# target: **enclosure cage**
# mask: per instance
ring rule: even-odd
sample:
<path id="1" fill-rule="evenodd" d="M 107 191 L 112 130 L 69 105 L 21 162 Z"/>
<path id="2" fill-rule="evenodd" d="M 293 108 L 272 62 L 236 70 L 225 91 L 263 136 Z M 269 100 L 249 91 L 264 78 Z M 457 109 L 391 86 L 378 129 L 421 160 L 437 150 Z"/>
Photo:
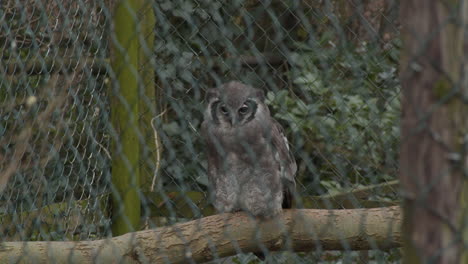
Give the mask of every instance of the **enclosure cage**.
<path id="1" fill-rule="evenodd" d="M 223 239 L 235 252 L 227 250 L 214 238 L 206 237 L 206 252 L 191 252 L 188 245 L 181 251 L 162 254 L 161 263 L 214 261 L 221 263 L 401 263 L 399 236 L 395 239 L 400 222 L 398 188 L 401 103 L 399 67 L 401 45 L 398 0 L 347 1 L 328 0 L 280 1 L 237 0 L 231 1 L 189 0 L 86 0 L 70 1 L 8 0 L 1 3 L 0 16 L 0 200 L 0 234 L 3 242 L 30 241 L 106 241 L 129 232 L 174 227 L 174 237 L 189 245 L 182 224 L 194 223 L 194 233 L 210 228 L 196 223 L 210 216 L 221 217 L 212 206 L 207 168 L 206 145 L 201 132 L 207 90 L 235 80 L 262 90 L 272 117 L 282 126 L 297 165 L 294 209 L 375 209 L 375 218 L 351 214 L 358 211 L 337 210 L 333 212 L 350 212 L 349 218 L 338 223 L 330 220 L 308 230 L 308 237 L 315 237 L 315 246 L 301 252 L 292 249 L 291 238 L 286 232 L 281 246 L 263 245 L 260 237 L 255 248 L 242 248 L 242 241 L 230 239 L 228 233 Z M 336 232 L 337 240 L 322 245 L 319 238 L 329 230 Z M 375 239 L 367 228 L 374 228 L 389 236 Z M 381 220 L 377 215 L 385 213 L 396 216 Z M 63 260 L 76 260 L 72 250 Z M 357 230 L 359 237 L 348 235 L 349 230 Z"/>

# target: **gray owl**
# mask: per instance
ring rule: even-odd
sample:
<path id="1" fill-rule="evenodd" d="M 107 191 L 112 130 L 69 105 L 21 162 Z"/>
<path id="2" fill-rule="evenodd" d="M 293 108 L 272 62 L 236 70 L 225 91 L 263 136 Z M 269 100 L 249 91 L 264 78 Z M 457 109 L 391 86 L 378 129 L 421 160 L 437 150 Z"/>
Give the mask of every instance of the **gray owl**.
<path id="1" fill-rule="evenodd" d="M 216 209 L 220 212 L 233 212 L 242 210 L 260 218 L 270 218 L 278 214 L 284 208 L 290 208 L 295 184 L 294 178 L 297 168 L 296 163 L 289 149 L 288 142 L 279 123 L 272 118 L 268 108 L 264 103 L 265 97 L 263 91 L 238 82 L 232 81 L 207 92 L 207 105 L 202 126 L 202 134 L 206 143 L 208 166 L 208 176 L 212 189 L 212 198 Z"/>

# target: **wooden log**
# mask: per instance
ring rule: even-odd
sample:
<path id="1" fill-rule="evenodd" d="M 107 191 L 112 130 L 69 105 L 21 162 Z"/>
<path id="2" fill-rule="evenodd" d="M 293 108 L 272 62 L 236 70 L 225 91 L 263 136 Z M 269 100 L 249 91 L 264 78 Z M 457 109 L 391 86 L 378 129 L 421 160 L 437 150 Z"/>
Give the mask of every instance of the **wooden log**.
<path id="1" fill-rule="evenodd" d="M 176 263 L 201 262 L 245 252 L 262 252 L 259 246 L 272 251 L 286 250 L 297 251 L 311 251 L 319 247 L 323 250 L 344 250 L 387 249 L 401 246 L 401 237 L 400 228 L 402 220 L 401 210 L 398 206 L 381 208 L 342 210 L 319 210 L 313 209 L 287 210 L 275 219 L 260 222 L 244 213 L 224 214 L 211 216 L 167 227 L 135 232 L 104 240 L 72 242 L 3 242 L 0 247 L 0 263 L 143 263 Z"/>

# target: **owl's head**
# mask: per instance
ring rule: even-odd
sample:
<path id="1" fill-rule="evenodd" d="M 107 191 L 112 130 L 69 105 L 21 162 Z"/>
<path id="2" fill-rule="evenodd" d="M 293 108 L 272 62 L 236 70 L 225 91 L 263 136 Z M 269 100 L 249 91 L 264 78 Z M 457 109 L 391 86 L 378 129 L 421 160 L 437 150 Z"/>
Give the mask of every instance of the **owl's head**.
<path id="1" fill-rule="evenodd" d="M 205 113 L 205 118 L 211 120 L 216 124 L 220 125 L 224 125 L 232 127 L 240 127 L 250 122 L 255 119 L 261 119 L 269 115 L 269 111 L 267 107 L 264 103 L 265 97 L 263 91 L 235 81 L 231 81 L 222 85 L 219 87 L 208 90 L 207 95 L 208 108 Z"/>

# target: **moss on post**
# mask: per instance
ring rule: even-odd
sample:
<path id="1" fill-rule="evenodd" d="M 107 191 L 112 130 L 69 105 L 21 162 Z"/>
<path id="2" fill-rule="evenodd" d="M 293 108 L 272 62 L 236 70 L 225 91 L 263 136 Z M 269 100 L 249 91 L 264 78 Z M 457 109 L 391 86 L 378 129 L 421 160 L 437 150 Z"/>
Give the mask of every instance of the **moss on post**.
<path id="1" fill-rule="evenodd" d="M 115 5 L 113 21 L 113 34 L 111 42 L 111 62 L 114 76 L 110 94 L 111 121 L 113 129 L 112 140 L 112 200 L 113 208 L 112 227 L 113 235 L 118 235 L 137 230 L 140 220 L 141 208 L 139 194 L 140 177 L 139 172 L 140 151 L 138 122 L 139 114 L 138 67 L 139 47 L 138 16 L 136 15 L 141 6 L 141 0 L 119 0 Z"/>
<path id="2" fill-rule="evenodd" d="M 142 8 L 139 13 L 141 33 L 139 36 L 140 41 L 139 54 L 139 73 L 141 78 L 140 93 L 139 126 L 143 139 L 140 146 L 140 170 L 141 184 L 143 191 L 149 191 L 150 189 L 156 165 L 156 159 L 155 155 L 156 151 L 156 146 L 154 136 L 154 132 L 151 125 L 151 121 L 155 114 L 155 72 L 153 56 L 153 51 L 155 35 L 154 30 L 156 21 L 152 5 L 150 1 L 140 0 Z"/>

